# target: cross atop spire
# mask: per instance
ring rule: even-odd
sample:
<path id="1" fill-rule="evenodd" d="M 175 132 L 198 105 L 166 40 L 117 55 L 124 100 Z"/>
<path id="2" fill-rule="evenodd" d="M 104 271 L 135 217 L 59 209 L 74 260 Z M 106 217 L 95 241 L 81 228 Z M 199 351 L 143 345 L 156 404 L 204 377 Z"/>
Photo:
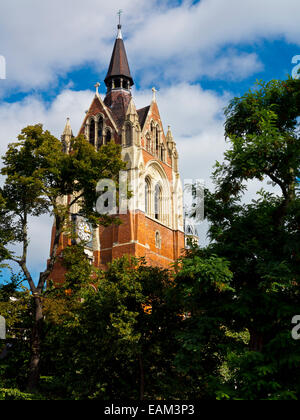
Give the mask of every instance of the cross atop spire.
<path id="1" fill-rule="evenodd" d="M 120 9 L 117 14 L 119 16 L 119 20 L 118 29 L 117 39 L 123 39 L 122 36 L 121 27 L 122 29 L 121 20 L 121 16 L 123 12 L 121 9 Z"/>
<path id="2" fill-rule="evenodd" d="M 99 88 L 101 85 L 98 81 L 94 86 L 96 89 L 96 93 L 98 96 L 99 92 Z"/>
<path id="3" fill-rule="evenodd" d="M 154 103 L 156 100 L 156 93 L 157 91 L 155 87 L 153 87 L 152 90 L 153 93 L 152 100 Z"/>
<path id="4" fill-rule="evenodd" d="M 124 11 L 120 9 L 117 13 L 117 14 L 119 17 L 119 26 L 121 26 L 121 16 L 123 12 Z"/>

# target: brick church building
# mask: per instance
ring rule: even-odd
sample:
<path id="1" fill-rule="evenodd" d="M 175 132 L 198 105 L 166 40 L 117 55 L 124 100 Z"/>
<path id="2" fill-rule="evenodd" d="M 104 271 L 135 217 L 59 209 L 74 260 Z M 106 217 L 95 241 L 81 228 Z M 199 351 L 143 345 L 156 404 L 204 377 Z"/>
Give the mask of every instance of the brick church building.
<path id="1" fill-rule="evenodd" d="M 168 268 L 181 255 L 185 245 L 183 205 L 183 192 L 178 167 L 178 152 L 169 126 L 165 134 L 156 99 L 156 90 L 152 88 L 152 100 L 150 105 L 137 110 L 131 92 L 134 82 L 130 71 L 120 25 L 119 26 L 108 71 L 104 81 L 107 89 L 106 96 L 102 99 L 98 91 L 99 83 L 96 84 L 96 93 L 86 114 L 79 132 L 97 149 L 103 145 L 113 141 L 122 146 L 122 158 L 126 162 L 129 185 L 135 185 L 133 198 L 129 200 L 128 212 L 118 215 L 123 224 L 106 227 L 98 226 L 95 230 L 81 217 L 77 216 L 79 209 L 75 204 L 70 216 L 74 220 L 79 238 L 86 242 L 85 253 L 95 266 L 105 268 L 109 262 L 126 254 L 138 257 L 145 257 L 149 264 Z M 61 139 L 67 153 L 68 146 L 73 135 L 69 118 Z M 52 275 L 53 280 L 63 279 L 63 270 L 58 260 Z M 64 235 L 60 241 L 59 253 L 72 240 Z"/>

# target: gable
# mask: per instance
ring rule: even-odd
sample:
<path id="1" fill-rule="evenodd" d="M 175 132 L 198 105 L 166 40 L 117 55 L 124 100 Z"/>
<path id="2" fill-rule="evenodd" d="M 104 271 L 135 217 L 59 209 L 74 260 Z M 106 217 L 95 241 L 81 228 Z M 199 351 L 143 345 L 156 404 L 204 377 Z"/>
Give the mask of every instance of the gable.
<path id="1" fill-rule="evenodd" d="M 100 96 L 96 95 L 95 96 L 87 113 L 80 129 L 78 134 L 84 134 L 85 132 L 85 126 L 88 119 L 92 116 L 96 116 L 100 114 L 102 114 L 104 118 L 106 126 L 108 126 L 118 134 L 118 130 L 116 122 L 115 122 L 110 110 L 105 105 L 101 99 Z"/>

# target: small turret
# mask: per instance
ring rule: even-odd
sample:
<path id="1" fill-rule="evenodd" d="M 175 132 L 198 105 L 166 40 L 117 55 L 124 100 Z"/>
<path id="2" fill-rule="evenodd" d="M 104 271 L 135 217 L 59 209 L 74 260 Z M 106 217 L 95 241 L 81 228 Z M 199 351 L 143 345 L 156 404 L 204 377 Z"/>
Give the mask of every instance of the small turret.
<path id="1" fill-rule="evenodd" d="M 177 172 L 178 172 L 178 158 L 179 158 L 175 142 L 171 131 L 171 127 L 169 125 L 168 127 L 168 131 L 166 137 L 167 144 L 168 150 L 172 160 L 172 166 L 174 171 Z"/>
<path id="2" fill-rule="evenodd" d="M 63 148 L 65 153 L 69 153 L 70 149 L 70 143 L 72 138 L 74 137 L 73 134 L 70 122 L 70 118 L 67 118 L 67 120 L 65 128 L 61 137 L 61 140 L 63 144 Z"/>

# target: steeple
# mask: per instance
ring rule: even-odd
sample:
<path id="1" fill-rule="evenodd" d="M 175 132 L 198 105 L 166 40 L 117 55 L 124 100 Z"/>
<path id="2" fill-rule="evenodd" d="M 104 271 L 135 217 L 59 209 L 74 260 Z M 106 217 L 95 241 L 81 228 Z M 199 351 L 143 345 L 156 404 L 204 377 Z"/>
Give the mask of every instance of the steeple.
<path id="1" fill-rule="evenodd" d="M 119 13 L 119 20 L 117 38 L 116 38 L 110 63 L 108 71 L 105 79 L 105 83 L 107 87 L 107 92 L 103 103 L 109 108 L 118 127 L 121 128 L 125 120 L 127 109 L 132 97 L 130 88 L 134 83 L 130 71 L 123 39 L 121 29 L 120 17 L 121 11 Z"/>
<path id="2" fill-rule="evenodd" d="M 134 85 L 134 83 L 130 71 L 128 62 L 124 43 L 121 30 L 122 26 L 119 22 L 118 27 L 117 39 L 116 38 L 112 55 L 108 71 L 105 79 L 105 83 L 107 87 L 108 92 L 114 89 L 121 89 L 130 90 L 130 87 Z"/>

